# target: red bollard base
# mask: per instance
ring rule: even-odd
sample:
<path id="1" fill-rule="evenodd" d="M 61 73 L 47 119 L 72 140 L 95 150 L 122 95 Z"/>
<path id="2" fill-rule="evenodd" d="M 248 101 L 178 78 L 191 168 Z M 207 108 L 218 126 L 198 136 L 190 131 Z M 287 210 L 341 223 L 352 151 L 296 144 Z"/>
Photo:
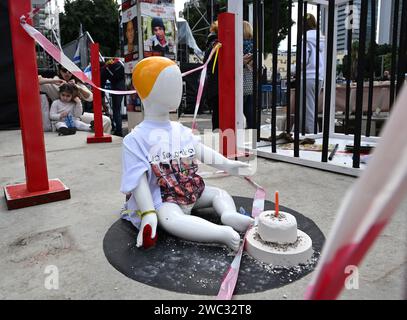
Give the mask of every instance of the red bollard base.
<path id="1" fill-rule="evenodd" d="M 21 184 L 11 185 L 4 187 L 4 192 L 7 206 L 8 210 L 23 208 L 62 200 L 70 199 L 70 189 L 65 186 L 59 179 L 53 179 L 49 181 L 49 189 L 35 192 L 30 192 L 28 191 L 25 183 Z"/>
<path id="2" fill-rule="evenodd" d="M 244 161 L 249 161 L 254 160 L 256 156 L 253 152 L 249 151 L 239 151 L 235 154 L 231 154 L 225 157 L 231 160 Z"/>
<path id="3" fill-rule="evenodd" d="M 99 143 L 112 142 L 112 138 L 111 135 L 105 135 L 105 134 L 102 136 L 95 136 L 97 135 L 92 136 L 88 136 L 87 139 L 87 143 Z"/>

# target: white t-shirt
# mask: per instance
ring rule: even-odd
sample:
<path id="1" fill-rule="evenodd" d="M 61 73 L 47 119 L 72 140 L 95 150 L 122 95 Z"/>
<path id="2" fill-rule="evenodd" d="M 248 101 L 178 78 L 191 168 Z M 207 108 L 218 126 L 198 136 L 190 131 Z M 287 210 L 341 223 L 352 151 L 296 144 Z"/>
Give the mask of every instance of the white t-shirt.
<path id="1" fill-rule="evenodd" d="M 121 191 L 126 194 L 131 192 L 138 186 L 141 176 L 146 173 L 153 199 L 155 210 L 159 209 L 163 202 L 170 202 L 179 204 L 183 210 L 190 210 L 203 191 L 205 186 L 202 178 L 196 174 L 198 167 L 194 146 L 200 143 L 200 138 L 194 135 L 190 129 L 177 122 L 169 121 L 159 121 L 145 120 L 133 129 L 123 140 L 122 176 Z M 134 213 L 138 208 L 133 193 L 126 204 L 127 211 Z"/>

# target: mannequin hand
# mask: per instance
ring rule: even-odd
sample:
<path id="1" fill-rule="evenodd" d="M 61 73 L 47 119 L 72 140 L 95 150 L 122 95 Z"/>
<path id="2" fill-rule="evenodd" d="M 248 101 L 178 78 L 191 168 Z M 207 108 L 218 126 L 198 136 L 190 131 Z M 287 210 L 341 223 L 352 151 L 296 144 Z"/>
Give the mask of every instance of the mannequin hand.
<path id="1" fill-rule="evenodd" d="M 140 230 L 137 237 L 137 242 L 136 246 L 139 247 L 143 246 L 146 249 L 154 245 L 156 241 L 157 216 L 155 213 L 151 213 L 153 214 L 148 214 L 144 216 L 141 222 Z M 148 238 L 144 239 L 144 233 L 148 234 L 152 234 Z"/>
<path id="2" fill-rule="evenodd" d="M 226 170 L 230 175 L 247 176 L 253 175 L 254 173 L 250 164 L 244 162 L 238 161 L 229 160 L 227 164 L 227 166 Z"/>

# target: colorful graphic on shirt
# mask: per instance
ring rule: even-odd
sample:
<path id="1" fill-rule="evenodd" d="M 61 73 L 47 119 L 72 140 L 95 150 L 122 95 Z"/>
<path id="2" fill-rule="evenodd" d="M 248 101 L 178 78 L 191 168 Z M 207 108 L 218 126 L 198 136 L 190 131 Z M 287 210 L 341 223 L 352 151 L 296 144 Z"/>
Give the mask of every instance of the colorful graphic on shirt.
<path id="1" fill-rule="evenodd" d="M 173 159 L 168 162 L 150 162 L 154 174 L 157 178 L 157 182 L 160 187 L 162 200 L 164 202 L 176 203 L 180 205 L 187 205 L 194 204 L 200 197 L 205 187 L 203 179 L 196 173 L 198 169 L 198 163 L 196 157 L 183 158 Z"/>

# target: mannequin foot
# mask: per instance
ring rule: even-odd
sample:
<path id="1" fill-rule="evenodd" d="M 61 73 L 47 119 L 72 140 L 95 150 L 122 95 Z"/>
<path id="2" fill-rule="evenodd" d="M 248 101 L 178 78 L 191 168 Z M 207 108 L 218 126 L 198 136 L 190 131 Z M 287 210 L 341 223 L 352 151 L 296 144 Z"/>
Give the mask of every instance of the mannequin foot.
<path id="1" fill-rule="evenodd" d="M 222 223 L 226 225 L 230 226 L 234 229 L 239 232 L 245 232 L 248 228 L 250 225 L 254 223 L 254 219 L 248 216 L 240 214 L 236 212 L 232 212 L 228 213 L 226 212 L 222 214 L 221 219 Z"/>
<path id="2" fill-rule="evenodd" d="M 232 228 L 228 226 L 223 226 L 224 229 L 222 233 L 222 238 L 223 236 L 222 242 L 225 244 L 234 251 L 238 251 L 240 244 L 240 235 Z"/>

